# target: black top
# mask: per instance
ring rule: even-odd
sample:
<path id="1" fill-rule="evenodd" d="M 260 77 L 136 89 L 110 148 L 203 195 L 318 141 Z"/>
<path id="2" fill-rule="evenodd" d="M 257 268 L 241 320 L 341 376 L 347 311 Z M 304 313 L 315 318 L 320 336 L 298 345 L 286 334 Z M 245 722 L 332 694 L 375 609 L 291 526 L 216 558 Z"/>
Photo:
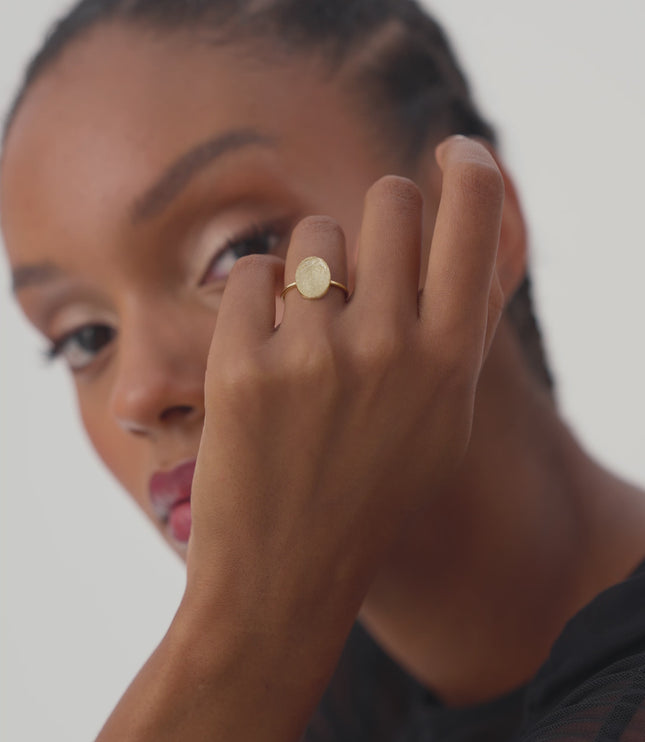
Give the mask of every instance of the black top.
<path id="1" fill-rule="evenodd" d="M 430 693 L 389 658 L 358 624 L 353 629 L 332 680 L 303 738 L 303 742 L 571 742 L 645 742 L 645 566 L 644 562 L 627 580 L 604 591 L 570 620 L 553 646 L 550 656 L 529 684 L 493 702 L 467 708 L 446 708 Z"/>

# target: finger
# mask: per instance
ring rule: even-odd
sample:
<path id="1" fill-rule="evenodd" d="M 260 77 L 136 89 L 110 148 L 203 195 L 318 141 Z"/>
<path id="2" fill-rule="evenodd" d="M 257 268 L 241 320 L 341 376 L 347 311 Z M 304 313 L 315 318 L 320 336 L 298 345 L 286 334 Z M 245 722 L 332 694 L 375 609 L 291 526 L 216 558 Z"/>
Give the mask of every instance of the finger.
<path id="1" fill-rule="evenodd" d="M 217 348 L 230 348 L 240 345 L 245 348 L 263 341 L 273 333 L 275 320 L 275 295 L 282 283 L 284 268 L 284 261 L 274 256 L 262 255 L 249 255 L 238 260 L 229 274 L 219 309 L 215 333 Z"/>
<path id="2" fill-rule="evenodd" d="M 421 248 L 423 203 L 420 191 L 413 182 L 405 178 L 394 176 L 385 176 L 375 183 L 366 194 L 360 237 L 355 287 L 352 299 L 354 311 L 367 307 L 372 316 L 395 319 L 401 317 L 417 316 L 420 255 Z"/>
<path id="3" fill-rule="evenodd" d="M 481 361 L 485 339 L 492 282 L 500 233 L 504 194 L 503 178 L 491 154 L 480 144 L 462 137 L 452 137 L 437 148 L 437 160 L 443 172 L 442 193 L 432 241 L 421 309 L 421 317 L 430 327 L 430 336 L 447 339 L 459 354 L 473 353 Z"/>
<path id="4" fill-rule="evenodd" d="M 293 230 L 285 264 L 285 286 L 294 283 L 296 278 L 296 271 L 303 260 L 310 257 L 321 257 L 328 265 L 332 280 L 347 286 L 347 263 L 344 234 L 338 224 L 331 218 L 320 216 L 314 216 L 303 219 Z M 307 324 L 311 322 L 326 322 L 342 308 L 346 302 L 345 292 L 339 288 L 332 285 L 324 296 L 318 299 L 309 299 L 301 295 L 297 287 L 290 288 L 284 295 L 284 314 L 281 326 L 285 330 L 288 326 Z"/>
<path id="5" fill-rule="evenodd" d="M 506 304 L 506 298 L 497 271 L 494 271 L 491 287 L 489 301 L 483 353 L 483 358 L 487 357 L 489 351 Z"/>

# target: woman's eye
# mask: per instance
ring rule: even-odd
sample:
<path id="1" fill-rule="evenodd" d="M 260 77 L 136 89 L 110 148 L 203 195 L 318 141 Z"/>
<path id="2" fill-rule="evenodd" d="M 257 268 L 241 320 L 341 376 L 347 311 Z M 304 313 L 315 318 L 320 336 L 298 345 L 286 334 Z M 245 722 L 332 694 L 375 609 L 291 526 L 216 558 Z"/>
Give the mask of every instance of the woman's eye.
<path id="1" fill-rule="evenodd" d="M 205 284 L 213 282 L 224 281 L 228 276 L 235 262 L 242 257 L 253 254 L 268 254 L 274 252 L 282 239 L 282 233 L 274 228 L 254 228 L 251 232 L 229 240 L 224 248 L 220 250 L 210 263 L 206 272 L 200 283 Z"/>
<path id="2" fill-rule="evenodd" d="M 95 357 L 105 346 L 111 342 L 115 335 L 115 330 L 110 326 L 97 324 L 95 325 L 87 325 L 67 334 L 53 343 L 52 347 L 47 352 L 47 357 L 52 360 L 60 357 L 64 359 L 72 371 L 80 371 L 91 363 Z"/>

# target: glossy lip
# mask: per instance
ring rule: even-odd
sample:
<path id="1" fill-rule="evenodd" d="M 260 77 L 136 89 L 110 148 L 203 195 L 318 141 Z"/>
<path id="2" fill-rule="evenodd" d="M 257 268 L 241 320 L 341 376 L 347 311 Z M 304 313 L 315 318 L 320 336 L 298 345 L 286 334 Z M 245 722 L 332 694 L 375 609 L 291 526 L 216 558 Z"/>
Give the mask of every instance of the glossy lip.
<path id="1" fill-rule="evenodd" d="M 172 509 L 178 505 L 190 501 L 192 481 L 196 463 L 194 459 L 178 465 L 172 470 L 155 472 L 150 480 L 149 487 L 150 498 L 155 514 L 164 525 L 168 523 Z"/>

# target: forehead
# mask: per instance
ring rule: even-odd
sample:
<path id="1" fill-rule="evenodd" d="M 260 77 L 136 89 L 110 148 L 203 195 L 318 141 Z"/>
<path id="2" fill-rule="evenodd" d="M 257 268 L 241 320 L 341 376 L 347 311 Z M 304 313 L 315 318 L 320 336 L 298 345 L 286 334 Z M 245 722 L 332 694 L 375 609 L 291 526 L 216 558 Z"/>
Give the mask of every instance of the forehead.
<path id="1" fill-rule="evenodd" d="M 11 230 L 12 212 L 42 211 L 44 204 L 61 229 L 78 228 L 83 219 L 95 226 L 117 204 L 137 197 L 163 169 L 195 145 L 231 130 L 252 129 L 274 141 L 284 173 L 305 173 L 313 179 L 319 171 L 346 167 L 346 153 L 351 153 L 354 166 L 369 168 L 373 158 L 358 111 L 337 78 L 331 78 L 320 59 L 314 56 L 268 58 L 265 47 L 254 55 L 248 44 L 215 46 L 191 32 L 153 33 L 134 26 L 106 25 L 96 28 L 74 43 L 30 88 L 10 131 L 3 158 L 1 199 L 4 230 Z M 69 205 L 75 202 L 79 207 L 75 214 Z"/>
<path id="2" fill-rule="evenodd" d="M 218 123 L 225 124 L 227 118 L 256 117 L 259 113 L 268 124 L 283 124 L 294 117 L 296 100 L 302 119 L 313 107 L 329 106 L 339 102 L 339 86 L 332 80 L 320 56 L 282 53 L 270 56 L 268 42 L 210 43 L 196 31 L 155 32 L 136 25 L 111 23 L 97 26 L 72 42 L 32 86 L 19 113 L 22 126 L 44 119 L 59 133 L 66 126 L 79 133 L 82 125 L 101 124 L 93 133 L 129 133 L 139 148 L 151 145 L 151 134 L 173 130 L 190 118 L 202 122 L 204 112 L 210 117 L 216 114 Z M 319 117 L 320 110 L 311 119 Z"/>

